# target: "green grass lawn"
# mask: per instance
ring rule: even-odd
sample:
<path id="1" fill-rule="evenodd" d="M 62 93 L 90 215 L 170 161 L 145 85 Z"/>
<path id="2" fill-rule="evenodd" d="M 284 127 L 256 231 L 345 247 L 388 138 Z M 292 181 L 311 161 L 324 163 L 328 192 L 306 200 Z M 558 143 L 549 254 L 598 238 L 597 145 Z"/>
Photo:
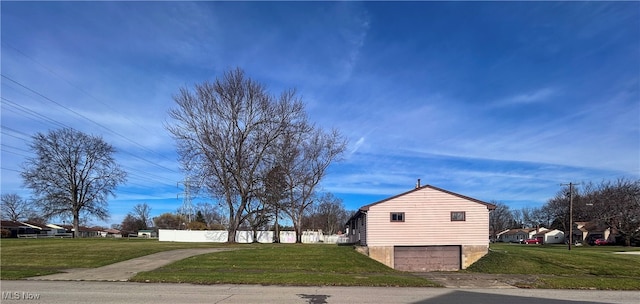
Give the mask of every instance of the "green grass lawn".
<path id="1" fill-rule="evenodd" d="M 132 279 L 142 282 L 185 282 L 207 284 L 229 283 L 236 284 L 316 285 L 369 286 L 439 286 L 434 283 L 405 272 L 396 271 L 355 251 L 351 246 L 342 246 L 323 244 L 316 245 L 308 244 L 257 244 L 249 250 L 238 250 L 195 256 L 150 272 L 140 273 Z"/>
<path id="2" fill-rule="evenodd" d="M 1 239 L 0 244 L 0 279 L 17 279 L 60 272 L 65 269 L 97 267 L 166 250 L 192 248 L 229 247 L 239 249 L 191 257 L 150 272 L 140 273 L 131 280 L 142 282 L 184 282 L 204 284 L 230 283 L 237 284 L 318 285 L 369 286 L 436 286 L 436 284 L 408 273 L 393 270 L 357 252 L 350 246 L 298 244 L 238 244 L 161 242 L 147 239 Z M 569 252 L 566 246 L 548 246 L 509 244 L 491 244 L 491 252 L 462 273 L 480 273 L 526 275 L 533 279 L 517 286 L 529 288 L 563 288 L 640 290 L 640 255 L 613 254 L 618 251 L 640 251 L 640 247 L 630 248 L 613 246 L 591 247 L 575 247 Z"/>
<path id="3" fill-rule="evenodd" d="M 190 248 L 203 248 L 217 246 L 226 246 L 222 244 L 182 243 L 163 242 L 147 239 L 126 239 L 85 238 L 87 239 L 0 239 L 0 279 L 18 279 L 35 276 L 57 273 L 64 269 L 79 268 L 94 268 L 166 250 Z"/>
<path id="4" fill-rule="evenodd" d="M 491 245 L 491 252 L 466 270 L 466 272 L 471 272 L 501 274 L 525 274 L 537 277 L 534 284 L 520 287 L 545 288 L 617 289 L 624 290 L 640 290 L 640 255 L 614 254 L 614 252 L 627 251 L 640 251 L 640 248 L 628 248 L 616 246 L 583 246 L 573 247 L 571 251 L 567 250 L 567 246 L 555 245 L 548 245 L 544 246 L 496 243 Z"/>

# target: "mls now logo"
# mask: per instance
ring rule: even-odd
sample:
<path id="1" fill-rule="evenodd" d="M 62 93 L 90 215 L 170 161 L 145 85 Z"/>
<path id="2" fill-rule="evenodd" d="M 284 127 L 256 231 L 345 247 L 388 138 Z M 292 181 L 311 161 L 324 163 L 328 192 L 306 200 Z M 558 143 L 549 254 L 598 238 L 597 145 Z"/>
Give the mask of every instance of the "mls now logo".
<path id="1" fill-rule="evenodd" d="M 40 299 L 40 294 L 31 293 L 27 292 L 2 292 L 2 296 L 1 299 L 4 300 L 36 300 Z"/>

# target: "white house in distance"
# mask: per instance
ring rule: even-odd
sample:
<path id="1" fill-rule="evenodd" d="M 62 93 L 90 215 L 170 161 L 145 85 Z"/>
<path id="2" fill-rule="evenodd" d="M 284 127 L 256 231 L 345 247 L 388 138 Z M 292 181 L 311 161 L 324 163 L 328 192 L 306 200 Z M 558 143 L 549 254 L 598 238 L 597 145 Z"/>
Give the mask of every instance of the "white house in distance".
<path id="1" fill-rule="evenodd" d="M 489 212 L 495 209 L 495 205 L 429 185 L 420 186 L 419 180 L 416 189 L 361 207 L 346 224 L 350 242 L 365 246 L 365 251 L 371 258 L 397 270 L 410 271 L 455 271 L 466 268 L 486 254 L 489 247 Z"/>
<path id="2" fill-rule="evenodd" d="M 543 229 L 545 230 L 541 230 L 532 237 L 536 239 L 537 239 L 543 244 L 560 244 L 564 243 L 565 239 L 564 232 L 557 229 L 553 229 L 551 230 Z"/>

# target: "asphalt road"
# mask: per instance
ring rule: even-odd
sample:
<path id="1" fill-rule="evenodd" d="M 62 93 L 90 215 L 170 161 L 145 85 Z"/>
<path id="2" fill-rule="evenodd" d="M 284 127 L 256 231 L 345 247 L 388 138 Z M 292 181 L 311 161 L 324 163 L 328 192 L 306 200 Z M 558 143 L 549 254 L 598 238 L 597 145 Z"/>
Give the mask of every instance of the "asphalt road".
<path id="1" fill-rule="evenodd" d="M 278 303 L 314 304 L 333 303 L 401 303 L 448 304 L 463 303 L 486 304 L 507 303 L 511 304 L 532 303 L 559 304 L 578 303 L 640 303 L 640 291 L 556 290 L 526 289 L 462 289 L 440 288 L 401 288 L 389 287 L 385 288 L 363 287 L 309 287 L 242 285 L 209 285 L 81 281 L 37 281 L 17 280 L 15 281 L 0 281 L 0 289 L 2 293 L 1 303 L 43 303 L 54 304 L 93 303 L 97 304 L 108 303 L 134 303 L 138 304 L 153 303 Z"/>

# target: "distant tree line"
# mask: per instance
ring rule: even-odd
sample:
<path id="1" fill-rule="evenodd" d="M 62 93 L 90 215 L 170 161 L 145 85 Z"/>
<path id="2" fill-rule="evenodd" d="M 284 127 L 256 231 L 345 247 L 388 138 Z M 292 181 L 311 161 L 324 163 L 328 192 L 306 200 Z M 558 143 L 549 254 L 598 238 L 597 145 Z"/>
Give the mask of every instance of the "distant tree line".
<path id="1" fill-rule="evenodd" d="M 573 222 L 584 222 L 593 221 L 616 230 L 626 246 L 630 245 L 632 239 L 640 239 L 640 180 L 633 180 L 620 178 L 613 181 L 604 181 L 598 184 L 591 182 L 580 183 L 573 189 Z M 569 193 L 569 186 L 563 186 L 558 192 L 541 207 L 533 208 L 528 207 L 512 210 L 505 203 L 493 202 L 498 206 L 490 215 L 490 228 L 494 240 L 497 233 L 506 229 L 541 226 L 546 228 L 557 229 L 568 232 L 569 228 L 571 193 Z"/>

